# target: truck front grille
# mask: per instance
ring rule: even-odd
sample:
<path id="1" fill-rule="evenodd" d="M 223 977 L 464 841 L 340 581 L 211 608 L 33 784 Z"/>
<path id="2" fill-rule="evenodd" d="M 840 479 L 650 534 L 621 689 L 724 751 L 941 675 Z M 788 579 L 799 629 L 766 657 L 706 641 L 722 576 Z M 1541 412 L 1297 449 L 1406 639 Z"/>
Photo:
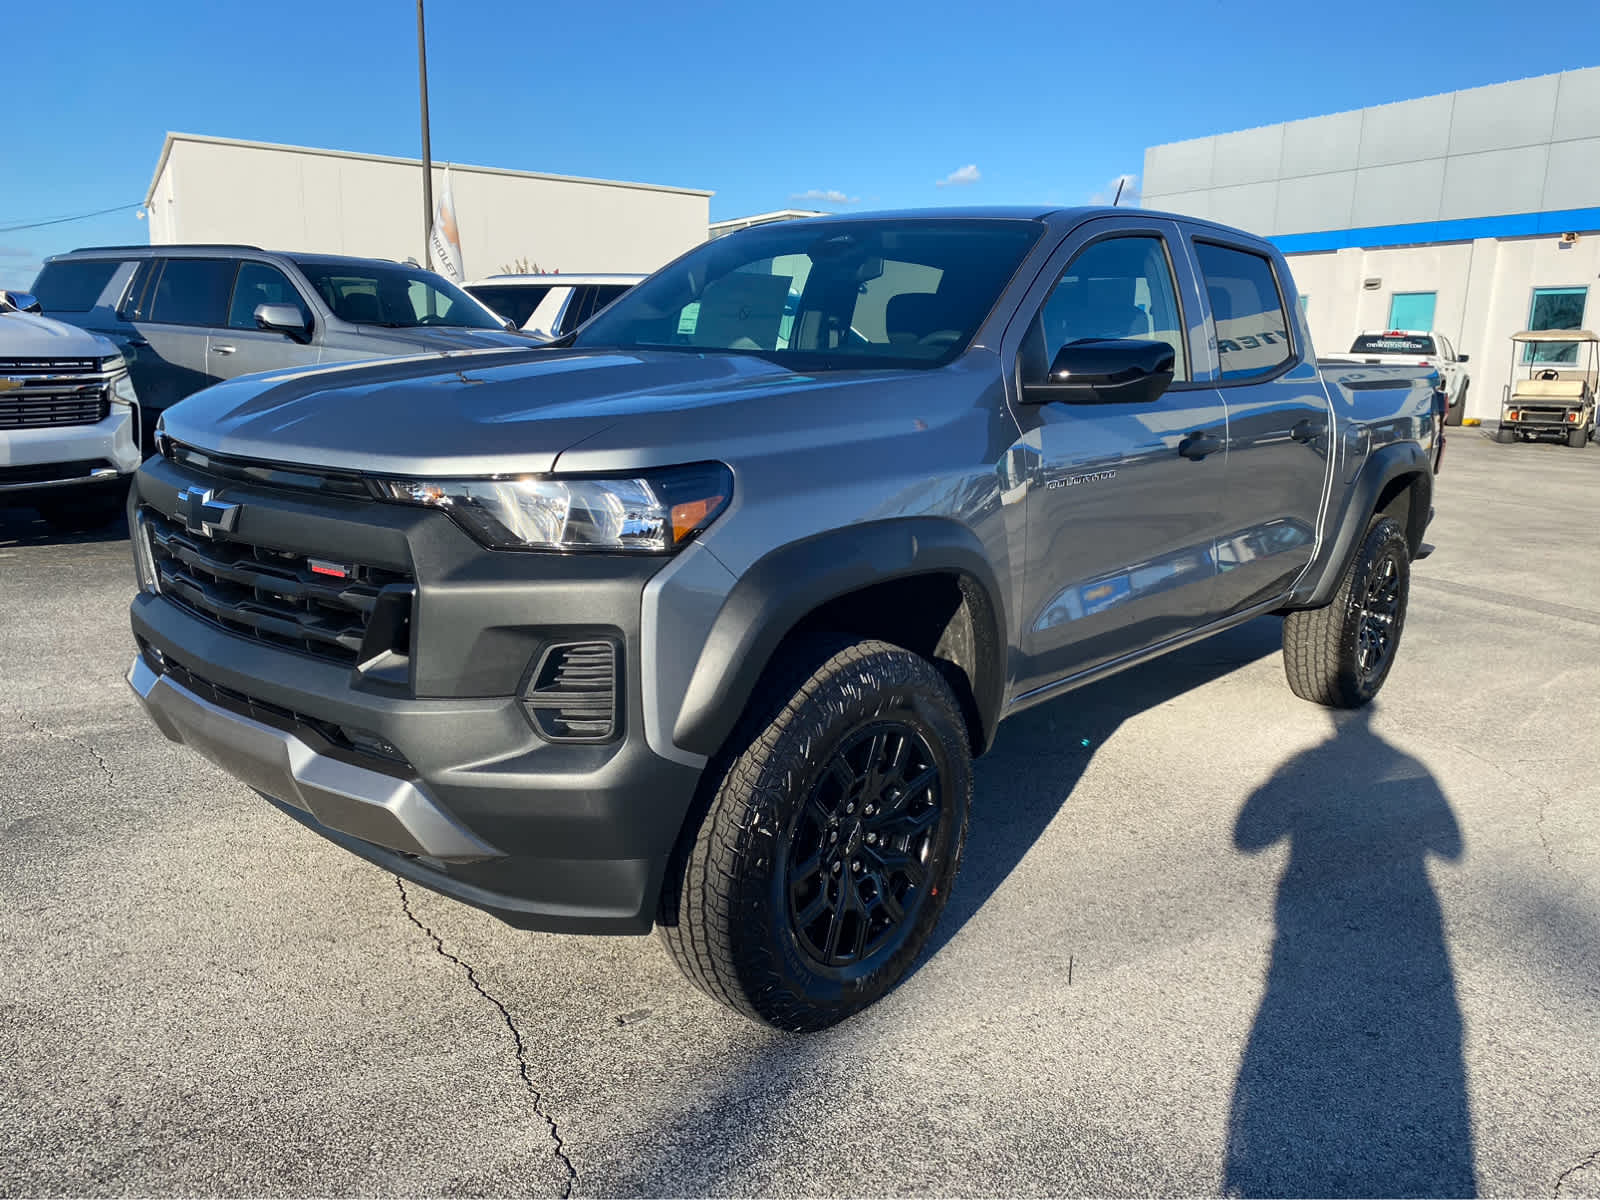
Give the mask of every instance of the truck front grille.
<path id="1" fill-rule="evenodd" d="M 179 606 L 232 632 L 348 667 L 387 651 L 403 655 L 409 652 L 412 582 L 409 575 L 368 565 L 326 561 L 304 554 L 251 544 L 227 533 L 211 538 L 189 532 L 184 524 L 147 507 L 141 510 L 142 535 L 148 538 L 161 592 Z"/>
<path id="2" fill-rule="evenodd" d="M 95 359 L 68 360 L 0 358 L 0 430 L 95 424 L 105 419 L 109 411 L 109 377 Z"/>

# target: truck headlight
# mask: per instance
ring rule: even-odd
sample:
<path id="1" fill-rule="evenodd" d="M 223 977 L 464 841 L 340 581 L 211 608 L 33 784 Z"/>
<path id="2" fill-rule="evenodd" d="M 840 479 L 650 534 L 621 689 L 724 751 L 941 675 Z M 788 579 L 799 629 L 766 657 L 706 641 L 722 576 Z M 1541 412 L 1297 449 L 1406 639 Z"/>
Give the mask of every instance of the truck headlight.
<path id="1" fill-rule="evenodd" d="M 670 553 L 710 525 L 731 501 L 733 480 L 729 469 L 718 462 L 649 470 L 631 476 L 606 478 L 539 476 L 462 479 L 374 479 L 380 499 L 440 509 L 486 547 L 501 549 L 628 551 L 651 553 Z"/>
<path id="2" fill-rule="evenodd" d="M 110 399 L 112 403 L 116 403 L 132 407 L 138 403 L 135 389 L 131 377 L 123 373 L 112 381 L 110 392 Z"/>

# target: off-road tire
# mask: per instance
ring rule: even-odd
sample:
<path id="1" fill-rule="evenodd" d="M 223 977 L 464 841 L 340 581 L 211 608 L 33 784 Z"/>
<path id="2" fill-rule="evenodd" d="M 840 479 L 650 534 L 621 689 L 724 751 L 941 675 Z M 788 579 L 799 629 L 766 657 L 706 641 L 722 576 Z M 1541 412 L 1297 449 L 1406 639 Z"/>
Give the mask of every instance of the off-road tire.
<path id="1" fill-rule="evenodd" d="M 1582 449 L 1586 444 L 1589 437 L 1588 429 L 1580 428 L 1567 431 L 1566 440 L 1569 447 Z"/>
<path id="2" fill-rule="evenodd" d="M 1517 435 L 1514 429 L 1501 426 L 1496 429 L 1494 433 L 1494 440 L 1499 443 L 1511 443 L 1517 441 Z"/>
<path id="3" fill-rule="evenodd" d="M 663 885 L 657 933 L 683 974 L 710 997 L 751 1018 L 790 1031 L 814 1031 L 841 1021 L 880 998 L 908 974 L 941 914 L 964 847 L 972 783 L 971 753 L 961 709 L 947 682 L 928 660 L 892 644 L 823 635 L 795 641 L 771 664 L 724 751 L 708 765 L 699 803 L 688 821 Z M 804 853 L 830 768 L 870 737 L 876 753 L 880 731 L 901 727 L 938 774 L 920 795 L 921 812 L 933 805 L 938 814 L 921 835 L 922 883 L 894 901 L 905 915 L 889 926 L 889 939 L 851 965 L 830 967 L 808 948 L 806 932 L 796 926 L 791 852 Z M 850 883 L 848 870 L 842 878 L 817 872 L 823 894 Z M 846 830 L 846 842 L 862 845 L 864 823 Z M 851 895 L 871 886 L 873 859 Z"/>
<path id="4" fill-rule="evenodd" d="M 1301 698 L 1330 707 L 1357 708 L 1369 702 L 1381 688 L 1398 652 L 1407 609 L 1410 557 L 1404 530 L 1398 520 L 1380 515 L 1374 517 L 1331 602 L 1321 608 L 1291 612 L 1286 616 L 1283 632 L 1285 670 L 1291 690 Z M 1387 593 L 1391 563 L 1396 605 L 1389 619 L 1381 623 L 1389 639 L 1381 661 L 1363 669 L 1363 622 L 1371 619 L 1366 604 L 1375 585 Z"/>

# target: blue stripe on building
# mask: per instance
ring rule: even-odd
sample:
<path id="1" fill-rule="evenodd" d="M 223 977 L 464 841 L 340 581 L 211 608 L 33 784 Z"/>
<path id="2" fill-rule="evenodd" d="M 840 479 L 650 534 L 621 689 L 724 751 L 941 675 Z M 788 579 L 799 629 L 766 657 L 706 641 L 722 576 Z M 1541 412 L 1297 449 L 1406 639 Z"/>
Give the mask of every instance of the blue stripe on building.
<path id="1" fill-rule="evenodd" d="M 1472 240 L 1480 238 L 1510 238 L 1600 230 L 1600 207 L 1568 210 L 1505 215 L 1275 236 L 1268 239 L 1285 254 L 1331 251 L 1347 248 L 1374 248 Z"/>

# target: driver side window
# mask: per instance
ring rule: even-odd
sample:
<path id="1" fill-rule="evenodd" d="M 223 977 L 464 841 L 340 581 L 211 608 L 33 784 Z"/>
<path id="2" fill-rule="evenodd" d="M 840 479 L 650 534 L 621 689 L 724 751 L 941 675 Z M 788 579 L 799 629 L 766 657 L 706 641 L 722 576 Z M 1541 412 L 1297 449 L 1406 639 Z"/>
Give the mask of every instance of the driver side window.
<path id="1" fill-rule="evenodd" d="M 1043 378 L 1059 350 L 1071 342 L 1092 339 L 1126 339 L 1164 343 L 1174 349 L 1176 382 L 1188 380 L 1183 322 L 1165 246 L 1159 237 L 1145 235 L 1108 238 L 1088 245 L 1072 259 L 1046 301 L 1023 347 L 1025 379 Z"/>

